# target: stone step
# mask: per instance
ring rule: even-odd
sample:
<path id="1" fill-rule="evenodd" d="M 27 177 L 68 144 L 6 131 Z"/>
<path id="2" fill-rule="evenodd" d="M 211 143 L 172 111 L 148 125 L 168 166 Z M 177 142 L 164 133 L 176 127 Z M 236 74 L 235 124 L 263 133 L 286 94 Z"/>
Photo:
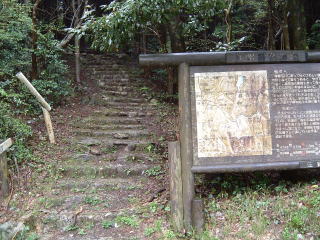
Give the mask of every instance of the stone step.
<path id="1" fill-rule="evenodd" d="M 145 137 L 150 135 L 150 133 L 146 130 L 127 129 L 121 130 L 100 130 L 100 131 L 89 129 L 79 129 L 81 128 L 74 130 L 75 135 L 80 136 L 91 136 L 89 137 L 103 136 L 118 139 L 130 139 L 140 137 Z"/>
<path id="2" fill-rule="evenodd" d="M 57 181 L 54 185 L 49 194 L 39 200 L 38 203 L 41 210 L 45 215 L 38 220 L 43 222 L 44 231 L 41 235 L 42 239 L 107 239 L 130 239 L 131 233 L 138 237 L 140 231 L 142 235 L 139 239 L 143 239 L 143 230 L 136 227 L 129 226 L 124 224 L 119 220 L 122 216 L 127 217 L 135 217 L 139 222 L 139 227 L 144 227 L 144 220 L 148 220 L 142 216 L 142 209 L 136 207 L 137 204 L 141 205 L 144 203 L 158 191 L 162 188 L 152 178 L 140 177 L 127 177 L 120 179 L 121 178 L 114 179 L 110 178 L 102 179 L 84 179 L 86 178 L 74 179 L 70 178 Z M 77 212 L 76 225 L 79 229 L 85 229 L 86 235 L 77 234 L 78 228 L 73 231 L 68 230 L 75 223 L 75 212 Z M 103 228 L 103 222 L 111 222 L 116 225 Z M 90 228 L 86 227 L 90 224 Z"/>
<path id="3" fill-rule="evenodd" d="M 130 102 L 141 103 L 145 103 L 146 101 L 146 99 L 140 95 L 136 94 L 136 96 L 115 96 L 113 93 L 111 96 L 110 92 L 111 93 L 114 91 L 102 91 L 101 94 L 101 98 L 108 101 L 121 102 Z M 118 93 L 119 92 L 114 92 L 116 93 Z M 131 94 L 133 94 L 132 91 Z"/>
<path id="4" fill-rule="evenodd" d="M 89 123 L 85 123 L 78 122 L 73 124 L 73 126 L 76 128 L 85 128 L 95 130 L 117 130 L 132 129 L 136 129 L 136 130 L 145 128 L 145 126 L 141 124 L 129 124 L 125 123 L 111 124 L 105 125 Z"/>
<path id="5" fill-rule="evenodd" d="M 137 117 L 118 117 L 104 116 L 100 117 L 96 116 L 92 116 L 85 118 L 78 122 L 84 123 L 95 124 L 100 124 L 104 125 L 111 124 L 109 125 L 122 124 L 140 124 L 143 122 L 143 118 Z"/>
<path id="6" fill-rule="evenodd" d="M 117 91 L 122 91 L 135 92 L 140 93 L 135 90 L 137 88 L 134 83 L 133 84 L 131 79 L 129 83 L 121 82 L 110 82 L 102 80 L 100 80 L 96 82 L 98 82 L 98 86 L 103 90 L 112 91 L 116 90 Z"/>
<path id="7" fill-rule="evenodd" d="M 140 117 L 151 116 L 152 114 L 152 112 L 146 112 L 142 110 L 138 111 L 132 111 L 126 110 L 128 111 L 122 111 L 119 109 L 110 109 L 106 110 L 96 110 L 90 115 L 95 116 L 105 116 L 122 117 L 131 117 L 129 118 Z"/>
<path id="8" fill-rule="evenodd" d="M 96 65 L 98 64 L 93 64 L 91 65 L 91 64 L 85 67 L 86 71 L 94 70 L 105 71 L 111 70 L 116 71 L 127 71 L 127 68 L 123 66 L 119 65 L 117 66 L 110 64 L 112 65 L 108 64 L 102 64 Z"/>
<path id="9" fill-rule="evenodd" d="M 115 146 L 116 147 L 129 147 L 138 151 L 142 151 L 146 149 L 155 143 L 155 141 L 151 138 L 144 138 L 132 140 L 130 139 L 109 139 L 105 137 L 83 137 L 77 136 L 79 137 L 74 137 L 73 140 L 74 143 L 86 146 L 96 146 L 103 147 L 107 148 Z"/>
<path id="10" fill-rule="evenodd" d="M 141 216 L 141 212 L 133 207 L 124 209 L 120 211 L 111 211 L 103 207 L 98 208 L 97 206 L 95 211 L 87 211 L 87 208 L 82 208 L 83 212 L 77 216 L 77 224 L 75 230 L 68 230 L 73 225 L 71 225 L 74 221 L 74 217 L 75 211 L 65 210 L 60 212 L 56 211 L 48 214 L 46 219 L 42 220 L 45 223 L 46 233 L 41 235 L 41 239 L 52 240 L 118 240 L 141 239 L 146 239 L 143 233 L 145 228 L 147 228 L 143 222 L 146 219 Z M 139 227 L 130 226 L 125 224 L 120 221 L 121 217 L 127 217 L 139 219 Z M 83 230 L 84 234 L 79 234 L 81 229 Z M 112 225 L 105 226 L 102 225 L 107 223 Z"/>
<path id="11" fill-rule="evenodd" d="M 129 92 L 125 91 L 116 91 L 107 90 L 103 92 L 105 93 L 104 94 L 110 95 L 113 96 L 127 96 L 132 94 L 132 93 L 130 94 Z"/>
<path id="12" fill-rule="evenodd" d="M 58 181 L 53 187 L 53 189 L 64 190 L 75 192 L 84 192 L 97 191 L 106 190 L 110 191 L 115 190 L 127 190 L 142 189 L 144 184 L 148 180 L 143 176 L 139 176 L 129 177 L 131 176 L 123 178 L 105 178 L 89 179 L 81 177 L 82 178 L 64 178 Z"/>
<path id="13" fill-rule="evenodd" d="M 103 89 L 108 89 L 110 87 L 128 87 L 128 83 L 127 82 L 123 82 L 119 81 L 120 82 L 113 82 L 115 81 L 110 82 L 103 80 L 99 80 L 98 82 L 98 86 L 102 88 Z M 90 79 L 93 81 L 94 81 L 98 80 L 95 78 Z"/>
<path id="14" fill-rule="evenodd" d="M 161 155 L 155 154 L 157 153 L 148 152 L 148 149 L 138 150 L 133 146 L 129 147 L 118 147 L 114 146 L 110 147 L 96 146 L 88 147 L 87 153 L 83 153 L 71 154 L 65 161 L 73 160 L 78 163 L 83 164 L 87 164 L 87 162 L 92 162 L 98 165 L 104 164 L 106 162 L 112 162 L 116 161 L 119 163 L 125 163 L 123 164 L 130 163 L 153 163 L 160 162 L 162 158 Z M 95 154 L 93 154 L 91 149 L 95 149 Z"/>
<path id="15" fill-rule="evenodd" d="M 103 80 L 108 83 L 115 83 L 122 82 L 129 83 L 129 75 L 125 74 L 109 74 L 105 73 L 103 74 L 95 74 L 95 78 Z"/>
<path id="16" fill-rule="evenodd" d="M 98 83 L 98 86 L 103 87 L 109 85 L 127 86 L 130 85 L 131 80 L 129 80 L 129 78 L 115 76 L 115 75 L 101 75 L 89 74 L 91 75 L 86 78 L 89 79 Z"/>
<path id="17" fill-rule="evenodd" d="M 118 91 L 122 92 L 120 91 L 130 92 L 134 90 L 134 88 L 130 86 L 126 86 L 110 85 L 111 84 L 106 85 L 106 82 L 103 82 L 103 87 L 104 85 L 103 89 L 107 91 Z"/>
<path id="18" fill-rule="evenodd" d="M 119 102 L 112 100 L 104 100 L 100 102 L 101 107 L 102 106 L 111 107 L 115 109 L 124 109 L 126 107 L 130 107 L 132 109 L 131 107 L 146 108 L 151 106 L 146 101 L 142 103 L 136 102 Z"/>
<path id="19" fill-rule="evenodd" d="M 59 165 L 59 173 L 63 176 L 76 178 L 80 176 L 85 177 L 93 178 L 112 177 L 120 177 L 137 176 L 141 176 L 147 174 L 146 170 L 148 170 L 160 165 L 153 164 L 135 163 L 126 162 L 120 163 L 118 161 L 108 162 L 97 163 L 87 162 L 83 165 L 81 161 L 71 160 Z"/>
<path id="20" fill-rule="evenodd" d="M 155 110 L 154 106 L 147 104 L 130 105 L 120 104 L 115 104 L 111 102 L 111 103 L 108 104 L 109 109 L 114 110 L 120 111 L 135 112 L 153 112 L 151 111 Z"/>

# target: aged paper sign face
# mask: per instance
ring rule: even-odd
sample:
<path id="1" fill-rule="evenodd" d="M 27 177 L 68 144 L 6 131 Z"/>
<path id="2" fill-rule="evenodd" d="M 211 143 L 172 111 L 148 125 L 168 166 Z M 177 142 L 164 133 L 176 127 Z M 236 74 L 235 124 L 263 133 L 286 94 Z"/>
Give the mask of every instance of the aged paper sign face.
<path id="1" fill-rule="evenodd" d="M 243 71 L 217 72 L 195 73 L 195 87 L 196 107 L 197 129 L 198 157 L 226 157 L 268 155 L 272 155 L 272 142 L 270 120 L 270 113 L 269 90 L 267 74 L 265 69 L 260 71 Z"/>

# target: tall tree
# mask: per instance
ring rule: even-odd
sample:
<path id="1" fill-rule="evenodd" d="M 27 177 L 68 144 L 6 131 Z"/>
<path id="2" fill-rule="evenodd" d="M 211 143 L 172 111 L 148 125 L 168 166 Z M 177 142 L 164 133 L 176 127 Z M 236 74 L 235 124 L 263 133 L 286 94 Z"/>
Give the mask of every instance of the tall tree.
<path id="1" fill-rule="evenodd" d="M 32 50 L 33 48 L 32 57 L 32 64 L 31 75 L 31 79 L 33 80 L 38 78 L 38 66 L 36 53 L 37 49 L 38 34 L 37 33 L 37 13 L 39 5 L 41 1 L 42 0 L 35 0 L 34 3 L 32 10 L 32 30 L 31 34 L 32 42 Z"/>
<path id="2" fill-rule="evenodd" d="M 290 42 L 291 49 L 298 50 L 302 50 L 307 49 L 306 32 L 306 19 L 304 7 L 305 7 L 305 1 L 303 0 L 288 0 L 287 3 L 288 26 L 289 30 Z"/>
<path id="3" fill-rule="evenodd" d="M 268 2 L 268 28 L 267 49 L 270 50 L 275 50 L 275 33 L 274 29 L 275 25 L 274 16 L 274 11 L 275 7 L 274 2 L 273 0 L 267 0 Z"/>

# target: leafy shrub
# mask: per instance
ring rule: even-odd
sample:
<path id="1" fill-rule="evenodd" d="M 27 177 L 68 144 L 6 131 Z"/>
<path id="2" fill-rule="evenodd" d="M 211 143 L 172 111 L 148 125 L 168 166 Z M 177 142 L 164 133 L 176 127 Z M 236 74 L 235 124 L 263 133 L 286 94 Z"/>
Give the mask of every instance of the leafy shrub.
<path id="1" fill-rule="evenodd" d="M 308 40 L 310 49 L 320 49 L 320 20 L 316 20 L 314 24 L 312 25 L 311 29 L 311 33 L 309 35 Z"/>
<path id="2" fill-rule="evenodd" d="M 15 117 L 19 114 L 33 114 L 41 112 L 38 102 L 15 76 L 17 72 L 21 71 L 28 77 L 31 67 L 31 55 L 33 51 L 31 44 L 30 34 L 32 29 L 32 21 L 30 17 L 30 5 L 22 4 L 15 0 L 0 0 L 2 5 L 0 9 L 0 139 L 4 139 L 11 137 L 15 139 L 15 143 L 9 155 L 21 162 L 32 157 L 31 151 L 27 147 L 27 140 L 32 135 L 31 128 Z M 65 96 L 71 94 L 72 90 L 70 81 L 66 79 L 65 74 L 68 70 L 66 65 L 61 59 L 61 50 L 58 46 L 58 42 L 54 39 L 54 35 L 50 31 L 50 26 L 39 24 L 37 33 L 38 37 L 36 54 L 38 62 L 38 78 L 31 82 L 40 93 L 51 105 L 61 104 Z"/>
<path id="3" fill-rule="evenodd" d="M 26 147 L 26 143 L 28 139 L 32 134 L 31 128 L 18 119 L 13 117 L 12 112 L 9 105 L 5 103 L 0 101 L 0 107 L 1 105 L 0 112 L 0 139 L 5 140 L 10 137 L 14 139 L 14 144 L 11 148 L 10 154 L 11 158 L 16 158 L 19 163 L 25 160 L 29 160 L 32 156 L 31 151 Z"/>
<path id="4" fill-rule="evenodd" d="M 40 70 L 39 79 L 33 81 L 33 84 L 38 91 L 45 97 L 48 102 L 55 104 L 61 104 L 64 98 L 72 93 L 71 82 L 65 76 L 68 69 L 66 64 L 61 59 L 61 55 L 62 51 L 58 46 L 58 41 L 54 39 L 54 35 L 49 32 L 44 34 L 39 34 L 38 44 L 38 48 L 36 54 L 38 57 L 40 65 Z"/>

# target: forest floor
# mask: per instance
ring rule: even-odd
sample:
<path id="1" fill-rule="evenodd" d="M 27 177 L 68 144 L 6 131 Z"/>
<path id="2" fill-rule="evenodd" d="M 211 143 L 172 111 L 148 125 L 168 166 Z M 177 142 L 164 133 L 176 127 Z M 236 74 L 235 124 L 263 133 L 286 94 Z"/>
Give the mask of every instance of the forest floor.
<path id="1" fill-rule="evenodd" d="M 304 239 L 313 240 L 320 239 L 320 190 L 319 171 L 292 171 L 207 175 L 196 176 L 196 194 L 205 200 L 206 227 L 202 234 L 190 233 L 186 235 L 174 232 L 170 226 L 170 211 L 166 144 L 177 138 L 177 105 L 161 101 L 161 95 L 153 90 L 145 81 L 135 81 L 134 86 L 134 96 L 129 96 L 135 104 L 121 104 L 110 111 L 110 105 L 104 105 L 106 98 L 99 98 L 107 92 L 88 87 L 62 107 L 56 109 L 51 113 L 58 144 L 52 145 L 47 143 L 44 125 L 41 119 L 30 120 L 34 130 L 34 138 L 32 142 L 35 155 L 34 161 L 25 166 L 11 169 L 15 174 L 12 180 L 15 184 L 9 200 L 0 204 L 0 240 L 7 230 L 12 232 L 23 222 L 22 229 L 13 239 L 134 239 L 199 239 L 204 240 L 233 239 L 274 239 L 293 240 Z M 118 94 L 109 90 L 105 89 L 110 94 Z M 112 145 L 107 139 L 113 139 Z M 134 113 L 128 117 L 129 111 Z M 137 107 L 144 104 L 143 108 Z"/>

